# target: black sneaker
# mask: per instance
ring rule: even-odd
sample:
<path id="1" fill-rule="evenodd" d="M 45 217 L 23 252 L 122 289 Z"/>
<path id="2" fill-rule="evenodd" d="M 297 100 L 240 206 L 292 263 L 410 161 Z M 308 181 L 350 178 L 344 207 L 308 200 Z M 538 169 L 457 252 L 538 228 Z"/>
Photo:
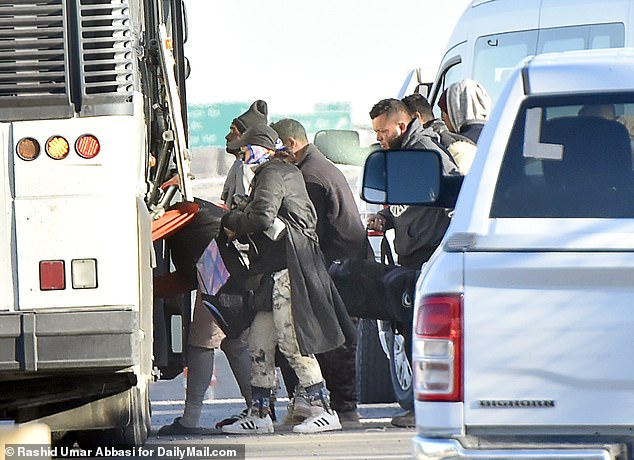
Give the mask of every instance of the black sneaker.
<path id="1" fill-rule="evenodd" d="M 200 427 L 187 427 L 181 424 L 180 421 L 181 417 L 177 417 L 172 424 L 163 426 L 158 430 L 157 435 L 162 436 L 195 435 L 205 435 L 212 434 L 215 432 L 211 429 Z"/>
<path id="2" fill-rule="evenodd" d="M 397 415 L 392 418 L 391 424 L 398 427 L 407 428 L 411 428 L 415 427 L 414 412 L 412 411 L 405 411 L 405 412 Z"/>
<path id="3" fill-rule="evenodd" d="M 348 410 L 350 411 L 337 412 L 338 414 L 341 425 L 345 428 L 357 428 L 362 426 L 360 419 L 360 415 L 358 410 Z"/>

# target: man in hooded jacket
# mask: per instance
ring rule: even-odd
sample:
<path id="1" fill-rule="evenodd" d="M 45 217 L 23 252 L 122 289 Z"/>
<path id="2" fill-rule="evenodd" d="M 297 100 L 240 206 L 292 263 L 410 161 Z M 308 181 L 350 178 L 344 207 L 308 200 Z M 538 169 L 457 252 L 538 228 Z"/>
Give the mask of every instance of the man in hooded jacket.
<path id="1" fill-rule="evenodd" d="M 438 104 L 441 110 L 442 119 L 450 130 L 465 136 L 477 143 L 480 134 L 489 116 L 491 108 L 491 99 L 486 90 L 479 82 L 469 79 L 464 79 L 450 85 L 441 95 Z"/>
<path id="2" fill-rule="evenodd" d="M 275 364 L 275 349 L 277 345 L 295 371 L 302 387 L 306 389 L 313 414 L 294 428 L 293 432 L 310 433 L 340 429 L 341 425 L 336 413 L 331 410 L 322 374 L 314 354 L 327 352 L 355 339 L 355 330 L 328 272 L 318 242 L 315 210 L 308 196 L 302 175 L 294 164 L 274 154 L 278 137 L 272 128 L 262 124 L 249 129 L 230 147 L 243 149 L 246 164 L 257 161 L 248 201 L 242 210 L 236 209 L 222 216 L 222 225 L 229 237 L 249 240 L 250 273 L 273 278 L 271 311 L 258 311 L 251 325 L 248 340 L 251 359 L 251 379 L 253 402 L 249 413 L 234 423 L 223 427 L 223 432 L 236 434 L 265 433 L 273 432 L 273 425 L 268 413 L 271 394 L 276 385 Z M 281 237 L 273 237 L 269 231 L 277 219 L 284 223 L 285 229 Z"/>
<path id="3" fill-rule="evenodd" d="M 391 228 L 395 230 L 394 246 L 401 266 L 420 270 L 422 264 L 427 261 L 442 239 L 450 221 L 447 209 L 421 206 L 391 206 L 369 217 L 368 228 L 373 230 L 384 231 Z M 370 116 L 379 142 L 384 149 L 419 149 L 436 150 L 441 155 L 444 175 L 457 173 L 457 167 L 453 160 L 439 145 L 439 136 L 431 127 L 423 128 L 418 118 L 414 117 L 402 101 L 395 99 L 385 99 L 380 101 L 371 109 Z"/>
<path id="4" fill-rule="evenodd" d="M 435 207 L 392 205 L 368 218 L 368 229 L 383 231 L 394 228 L 394 246 L 398 256 L 398 261 L 401 266 L 418 271 L 436 249 L 443 237 L 450 223 L 449 210 Z M 424 128 L 418 118 L 414 116 L 403 102 L 397 99 L 385 99 L 375 104 L 370 113 L 374 130 L 383 149 L 424 149 L 437 151 L 441 157 L 444 175 L 457 174 L 458 170 L 453 160 L 440 146 L 438 134 L 430 127 Z M 391 419 L 393 425 L 410 427 L 414 425 L 413 411 L 409 410 Z M 399 325 L 406 342 L 411 363 L 411 320 Z"/>
<path id="5" fill-rule="evenodd" d="M 452 84 L 442 93 L 438 103 L 441 112 L 441 116 L 450 131 L 465 137 L 473 142 L 473 146 L 469 147 L 462 147 L 454 156 L 463 174 L 467 174 L 475 156 L 477 143 L 481 132 L 488 118 L 491 107 L 491 99 L 482 85 L 473 80 L 466 79 Z"/>

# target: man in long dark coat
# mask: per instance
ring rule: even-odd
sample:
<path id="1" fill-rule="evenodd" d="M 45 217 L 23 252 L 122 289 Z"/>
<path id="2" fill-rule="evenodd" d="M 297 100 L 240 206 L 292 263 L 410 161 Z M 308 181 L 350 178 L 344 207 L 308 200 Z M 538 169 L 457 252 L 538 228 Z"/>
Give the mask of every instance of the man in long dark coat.
<path id="1" fill-rule="evenodd" d="M 327 271 L 316 233 L 316 213 L 307 193 L 303 178 L 296 166 L 282 158 L 272 156 L 276 148 L 277 132 L 263 124 L 249 129 L 232 147 L 241 148 L 245 153 L 245 164 L 257 164 L 247 203 L 242 210 L 234 210 L 223 216 L 222 225 L 228 236 L 250 241 L 250 273 L 273 278 L 271 311 L 258 311 L 251 325 L 248 341 L 252 367 L 251 378 L 253 401 L 250 413 L 232 424 L 223 427 L 224 433 L 273 433 L 273 425 L 268 413 L 270 396 L 276 385 L 275 362 L 275 349 L 277 345 L 297 374 L 300 384 L 308 393 L 312 415 L 294 428 L 294 432 L 309 433 L 341 429 L 337 413 L 331 410 L 319 364 L 313 354 L 331 351 L 343 344 L 348 337 L 353 342 L 355 331 L 342 302 Z M 284 229 L 280 236 L 272 233 L 277 219 Z"/>

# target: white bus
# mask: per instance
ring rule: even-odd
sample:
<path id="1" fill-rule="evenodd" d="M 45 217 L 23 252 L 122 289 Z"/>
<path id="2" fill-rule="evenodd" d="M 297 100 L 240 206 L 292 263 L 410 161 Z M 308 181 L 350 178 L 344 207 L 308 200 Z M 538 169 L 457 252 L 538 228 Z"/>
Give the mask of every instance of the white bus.
<path id="1" fill-rule="evenodd" d="M 153 250 L 150 222 L 169 201 L 157 187 L 174 168 L 181 172 L 180 194 L 187 200 L 192 198 L 188 183 L 184 81 L 187 68 L 181 49 L 186 31 L 182 0 L 11 0 L 0 4 L 0 253 L 0 418 L 18 423 L 36 420 L 49 424 L 56 438 L 72 433 L 80 443 L 141 444 L 147 437 L 150 426 L 148 384 L 153 377 L 153 308 L 152 293 L 153 268 L 165 252 Z"/>

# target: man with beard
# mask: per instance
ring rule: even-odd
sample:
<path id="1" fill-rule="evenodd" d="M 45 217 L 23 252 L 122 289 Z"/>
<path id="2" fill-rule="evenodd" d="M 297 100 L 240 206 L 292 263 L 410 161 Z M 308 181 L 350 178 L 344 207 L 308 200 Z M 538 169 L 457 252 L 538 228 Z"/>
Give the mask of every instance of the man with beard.
<path id="1" fill-rule="evenodd" d="M 383 231 L 391 228 L 395 230 L 394 246 L 398 256 L 399 265 L 418 270 L 429 258 L 440 242 L 450 222 L 447 209 L 421 206 L 391 206 L 368 218 L 368 229 Z M 438 134 L 430 127 L 424 129 L 417 117 L 413 117 L 406 105 L 397 99 L 384 99 L 376 104 L 371 110 L 370 115 L 377 140 L 383 149 L 420 149 L 435 150 L 441 154 L 444 175 L 457 174 L 457 168 L 451 157 L 440 147 Z"/>
<path id="2" fill-rule="evenodd" d="M 391 205 L 368 218 L 367 228 L 383 232 L 394 227 L 394 245 L 398 258 L 398 264 L 417 271 L 430 257 L 441 241 L 450 222 L 449 210 L 442 208 L 415 206 Z M 370 115 L 377 140 L 383 149 L 418 149 L 435 150 L 441 155 L 444 175 L 457 174 L 457 168 L 453 160 L 441 147 L 438 134 L 430 127 L 424 128 L 418 118 L 414 116 L 403 102 L 397 99 L 385 99 L 378 102 L 370 111 Z M 414 426 L 413 411 L 409 410 L 392 418 L 392 425 L 408 427 Z M 411 321 L 399 325 L 407 344 L 411 343 Z M 408 351 L 411 363 L 411 350 Z"/>

